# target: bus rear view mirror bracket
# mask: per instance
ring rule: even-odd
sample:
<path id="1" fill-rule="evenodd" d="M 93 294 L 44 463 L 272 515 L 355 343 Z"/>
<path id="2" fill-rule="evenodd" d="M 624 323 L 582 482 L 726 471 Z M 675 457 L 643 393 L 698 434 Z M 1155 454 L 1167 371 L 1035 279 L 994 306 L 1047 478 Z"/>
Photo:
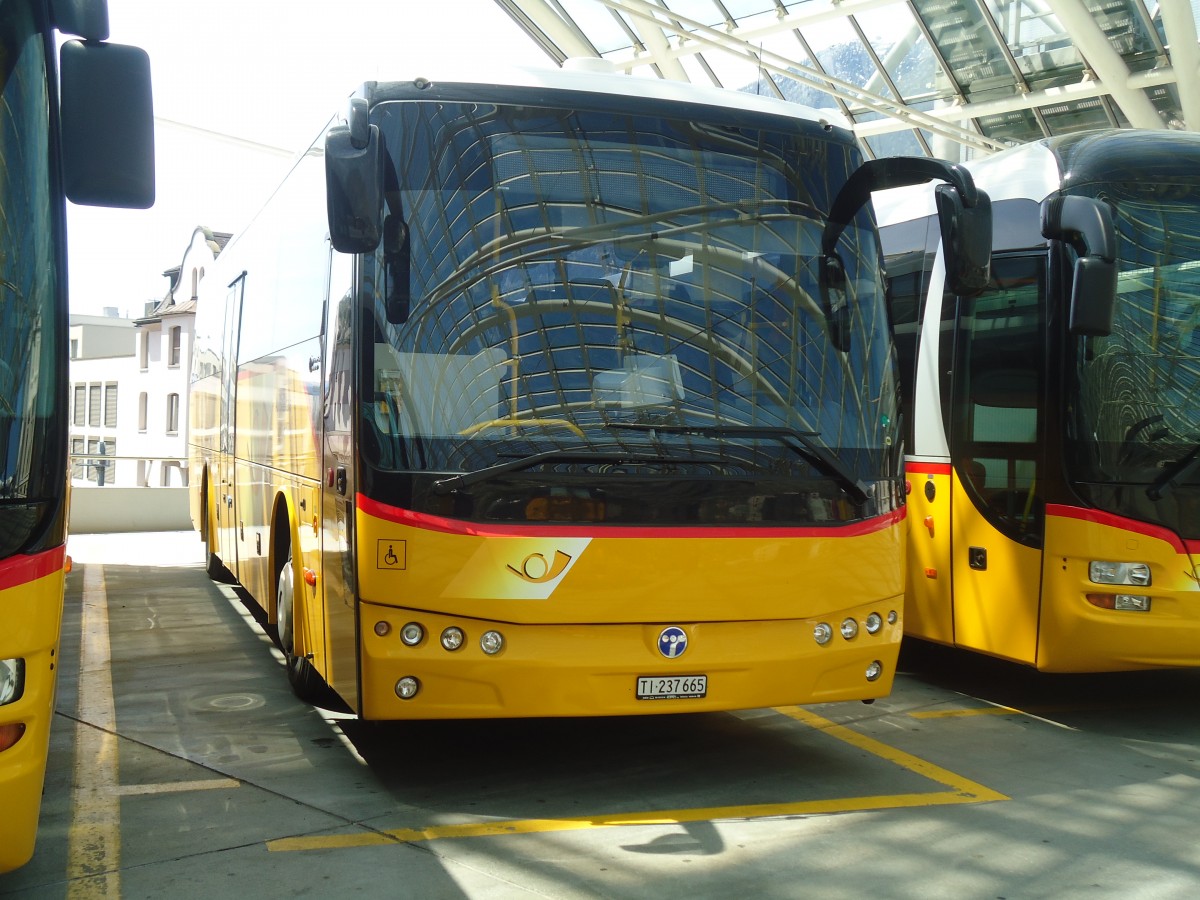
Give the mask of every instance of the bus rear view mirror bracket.
<path id="1" fill-rule="evenodd" d="M 849 309 L 846 300 L 846 274 L 843 262 L 836 249 L 840 236 L 874 191 L 920 184 L 936 178 L 947 183 L 936 188 L 936 199 L 945 252 L 948 288 L 956 293 L 973 294 L 983 290 L 990 279 L 990 263 L 992 243 L 992 217 L 990 196 L 977 188 L 969 171 L 964 166 L 926 157 L 889 157 L 865 161 L 848 179 L 833 202 L 822 238 L 820 288 L 832 344 L 844 353 L 850 344 Z"/>
<path id="2" fill-rule="evenodd" d="M 1111 208 L 1101 200 L 1077 196 L 1059 196 L 1043 201 L 1041 209 L 1042 235 L 1048 239 L 1068 242 L 1078 254 L 1074 269 L 1069 314 L 1069 329 L 1072 334 L 1093 337 L 1111 335 L 1117 295 L 1116 237 Z"/>
<path id="3" fill-rule="evenodd" d="M 328 221 L 331 243 L 336 251 L 344 253 L 369 253 L 377 249 L 383 233 L 384 189 L 384 153 L 382 137 L 377 126 L 367 123 L 366 99 L 352 98 L 347 123 L 330 128 L 325 141 L 325 155 Z"/>

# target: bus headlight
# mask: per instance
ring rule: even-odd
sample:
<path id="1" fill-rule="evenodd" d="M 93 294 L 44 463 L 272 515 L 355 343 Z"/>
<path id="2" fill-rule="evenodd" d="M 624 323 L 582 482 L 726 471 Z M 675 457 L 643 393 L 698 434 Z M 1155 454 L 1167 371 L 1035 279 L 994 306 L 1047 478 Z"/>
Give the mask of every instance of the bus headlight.
<path id="1" fill-rule="evenodd" d="M 0 706 L 12 703 L 20 699 L 23 695 L 25 662 L 23 658 L 11 658 L 7 659 L 0 659 Z"/>
<path id="2" fill-rule="evenodd" d="M 865 672 L 865 677 L 869 682 L 873 682 L 879 679 L 883 671 L 883 665 L 879 660 L 875 660 L 870 663 Z"/>
<path id="3" fill-rule="evenodd" d="M 824 646 L 829 643 L 832 637 L 832 627 L 826 623 L 822 622 L 814 626 L 813 633 L 814 640 L 820 645 Z"/>
<path id="4" fill-rule="evenodd" d="M 1142 563 L 1128 563 L 1108 561 L 1090 561 L 1089 566 L 1089 578 L 1093 583 L 1102 584 L 1129 585 L 1147 586 L 1151 584 L 1151 574 L 1149 565 Z"/>
<path id="5" fill-rule="evenodd" d="M 845 640 L 851 640 L 857 636 L 859 628 L 858 624 L 854 618 L 846 618 L 841 624 L 840 629 L 840 633 Z"/>
<path id="6" fill-rule="evenodd" d="M 424 629 L 419 623 L 413 622 L 409 622 L 402 627 L 400 634 L 400 638 L 403 644 L 410 647 L 416 646 L 422 642 L 424 638 Z"/>
<path id="7" fill-rule="evenodd" d="M 463 631 L 457 627 L 452 626 L 446 628 L 441 634 L 440 640 L 443 648 L 449 651 L 455 651 L 461 647 L 465 638 Z"/>
<path id="8" fill-rule="evenodd" d="M 882 618 L 878 613 L 872 612 L 867 617 L 864 623 L 864 627 L 868 634 L 876 634 L 882 627 L 883 622 Z"/>

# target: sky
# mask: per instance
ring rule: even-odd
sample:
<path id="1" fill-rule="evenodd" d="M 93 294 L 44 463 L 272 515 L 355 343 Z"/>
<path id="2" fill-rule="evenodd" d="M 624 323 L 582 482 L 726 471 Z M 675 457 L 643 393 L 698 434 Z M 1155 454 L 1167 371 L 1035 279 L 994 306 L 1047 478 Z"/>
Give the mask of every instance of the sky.
<path id="1" fill-rule="evenodd" d="M 150 210 L 110 210 L 67 205 L 71 312 L 98 315 L 111 306 L 122 315 L 141 316 L 146 301 L 162 299 L 170 285 L 162 273 L 179 264 L 197 225 L 233 234 L 240 230 L 283 178 L 293 158 L 319 134 L 330 117 L 344 108 L 345 98 L 363 81 L 411 78 L 451 63 L 551 66 L 552 62 L 492 0 L 109 0 L 111 42 L 140 45 L 150 55 L 156 123 L 156 203 Z"/>

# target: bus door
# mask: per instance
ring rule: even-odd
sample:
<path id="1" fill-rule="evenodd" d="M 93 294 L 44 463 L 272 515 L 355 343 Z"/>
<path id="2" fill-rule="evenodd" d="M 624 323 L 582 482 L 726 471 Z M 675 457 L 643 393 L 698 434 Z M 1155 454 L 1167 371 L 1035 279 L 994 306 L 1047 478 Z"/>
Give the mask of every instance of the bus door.
<path id="1" fill-rule="evenodd" d="M 237 505 L 235 485 L 235 429 L 237 406 L 238 355 L 241 311 L 246 273 L 244 271 L 229 287 L 226 297 L 220 377 L 220 413 L 217 457 L 216 462 L 216 504 L 218 551 L 223 563 L 232 573 L 237 574 Z"/>
<path id="2" fill-rule="evenodd" d="M 990 287 L 976 297 L 960 298 L 952 375 L 949 439 L 953 470 L 951 508 L 951 567 L 955 644 L 1030 664 L 1036 664 L 1044 522 L 1041 478 L 1046 469 L 1043 453 L 1045 357 L 1044 293 L 1045 289 L 1045 253 L 1035 255 L 994 257 Z"/>
<path id="3" fill-rule="evenodd" d="M 353 425 L 354 406 L 352 389 L 354 372 L 353 335 L 353 256 L 332 252 L 323 341 L 323 392 L 321 536 L 321 585 L 329 648 L 328 671 L 319 668 L 326 680 L 344 699 L 351 701 L 357 697 L 357 668 L 353 539 L 355 523 Z"/>

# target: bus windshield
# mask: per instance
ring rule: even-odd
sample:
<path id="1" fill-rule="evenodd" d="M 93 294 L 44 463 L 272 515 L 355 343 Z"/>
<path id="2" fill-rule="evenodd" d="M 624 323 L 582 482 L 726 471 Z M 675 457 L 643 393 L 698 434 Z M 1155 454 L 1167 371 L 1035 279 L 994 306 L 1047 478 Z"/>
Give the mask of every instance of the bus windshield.
<path id="1" fill-rule="evenodd" d="M 1194 492 L 1200 484 L 1200 467 L 1186 465 L 1200 440 L 1200 185 L 1139 185 L 1126 191 L 1112 191 L 1119 241 L 1118 303 L 1111 336 L 1080 339 L 1074 367 L 1079 389 L 1076 419 L 1076 461 L 1082 481 L 1154 486 L 1161 480 L 1168 493 L 1181 484 Z M 1147 190 L 1160 195 L 1146 198 Z"/>
<path id="2" fill-rule="evenodd" d="M 383 246 L 366 264 L 374 358 L 361 377 L 372 380 L 376 399 L 368 413 L 364 457 L 380 470 L 458 473 L 523 470 L 520 461 L 566 473 L 672 472 L 675 477 L 763 477 L 823 482 L 829 495 L 864 499 L 854 483 L 891 477 L 894 455 L 885 451 L 895 419 L 894 364 L 883 305 L 876 236 L 864 212 L 840 238 L 852 314 L 850 351 L 834 349 L 818 283 L 822 231 L 833 198 L 861 159 L 853 146 L 771 118 L 769 127 L 667 118 L 633 113 L 500 105 L 392 102 L 376 108 L 393 165 Z"/>
<path id="3" fill-rule="evenodd" d="M 59 391 L 57 295 L 55 241 L 56 233 L 51 188 L 47 83 L 43 38 L 25 5 L 12 5 L 0 22 L 0 160 L 0 194 L 4 199 L 4 215 L 0 219 L 0 542 L 0 559 L 20 550 L 38 549 L 31 545 L 44 530 L 45 518 L 56 512 L 63 487 L 66 436 L 56 428 L 55 406 L 64 400 Z"/>

